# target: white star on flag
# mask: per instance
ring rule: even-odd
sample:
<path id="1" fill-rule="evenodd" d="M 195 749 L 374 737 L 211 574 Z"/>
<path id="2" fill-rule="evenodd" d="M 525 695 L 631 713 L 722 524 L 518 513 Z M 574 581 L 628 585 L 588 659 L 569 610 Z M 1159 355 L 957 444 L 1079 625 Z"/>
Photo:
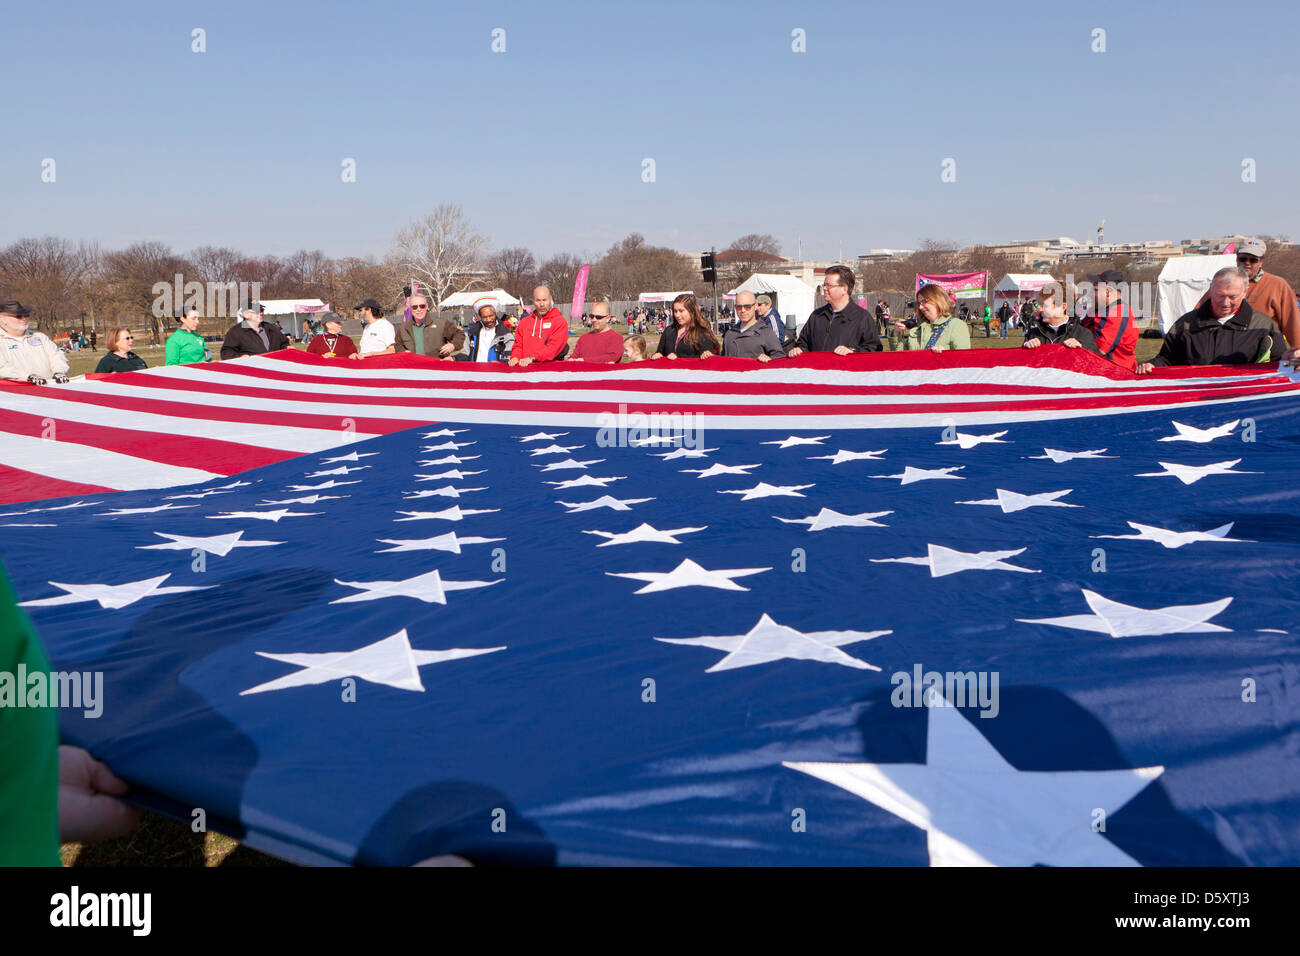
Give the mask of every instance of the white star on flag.
<path id="1" fill-rule="evenodd" d="M 312 485 L 304 484 L 289 485 L 286 490 L 291 492 L 318 491 L 360 483 L 360 480 L 342 481 L 331 480 Z"/>
<path id="2" fill-rule="evenodd" d="M 476 441 L 462 442 L 449 441 L 440 444 L 421 447 L 420 452 L 425 453 L 440 451 L 448 451 L 455 452 L 462 448 L 478 443 Z"/>
<path id="3" fill-rule="evenodd" d="M 857 669 L 880 671 L 881 668 L 847 654 L 838 648 L 893 633 L 889 630 L 865 632 L 853 631 L 828 631 L 803 633 L 791 627 L 778 624 L 764 612 L 757 623 L 746 634 L 675 639 L 656 637 L 657 641 L 671 644 L 701 646 L 727 652 L 726 656 L 705 670 L 710 673 L 767 663 L 784 659 L 804 660 L 837 664 Z"/>
<path id="4" fill-rule="evenodd" d="M 1177 421 L 1171 421 L 1177 434 L 1157 439 L 1162 442 L 1181 441 L 1188 441 L 1196 443 L 1208 443 L 1218 438 L 1230 435 L 1240 423 L 1240 420 L 1233 420 L 1222 425 L 1204 429 L 1186 425 Z"/>
<path id="5" fill-rule="evenodd" d="M 463 471 L 456 468 L 436 474 L 428 475 L 416 475 L 417 480 L 463 480 L 471 476 L 486 473 L 486 469 L 481 470 Z"/>
<path id="6" fill-rule="evenodd" d="M 444 428 L 439 430 L 426 432 L 422 433 L 421 437 L 425 439 L 430 439 L 438 437 L 444 437 L 453 438 L 457 435 L 467 431 L 470 429 L 456 429 Z"/>
<path id="7" fill-rule="evenodd" d="M 747 591 L 751 589 L 736 584 L 731 578 L 752 575 L 772 570 L 770 567 L 708 570 L 687 558 L 670 572 L 604 572 L 608 575 L 648 582 L 633 594 L 645 594 L 685 587 L 707 587 L 726 590 Z"/>
<path id="8" fill-rule="evenodd" d="M 555 487 L 557 491 L 570 488 L 592 486 L 605 487 L 608 483 L 624 479 L 628 476 L 597 477 L 584 474 L 577 478 L 561 481 L 548 481 L 544 483 Z"/>
<path id="9" fill-rule="evenodd" d="M 930 866 L 1137 865 L 1135 861 L 1091 825 L 1096 807 L 1112 816 L 1164 771 L 1160 766 L 1100 771 L 1022 771 L 1010 765 L 972 724 L 939 696 L 929 705 L 925 764 L 834 763 L 785 761 L 782 765 L 828 782 L 860 797 L 926 831 Z"/>
<path id="10" fill-rule="evenodd" d="M 681 544 L 675 536 L 706 530 L 707 526 L 695 528 L 682 528 L 667 530 L 659 530 L 648 524 L 643 523 L 629 532 L 615 533 L 597 530 L 590 530 L 582 532 L 599 536 L 609 539 L 596 546 L 601 547 L 637 543 L 658 543 Z"/>
<path id="11" fill-rule="evenodd" d="M 742 495 L 741 501 L 745 501 L 775 496 L 807 497 L 801 493 L 803 489 L 814 487 L 814 483 L 791 486 L 775 486 L 764 482 L 760 482 L 749 489 L 727 490 L 719 490 L 718 493 Z"/>
<path id="12" fill-rule="evenodd" d="M 975 435 L 956 432 L 953 439 L 940 441 L 937 445 L 957 445 L 963 450 L 968 450 L 985 443 L 1008 443 L 1001 440 L 1008 431 L 1004 430 L 988 435 Z"/>
<path id="13" fill-rule="evenodd" d="M 346 495 L 340 496 L 313 494 L 307 496 L 277 500 L 265 500 L 258 503 L 261 505 L 279 505 L 296 504 L 300 503 L 305 504 L 314 504 L 326 500 L 340 500 L 351 496 Z"/>
<path id="14" fill-rule="evenodd" d="M 760 466 L 757 464 L 730 466 L 714 463 L 706 469 L 682 469 L 681 473 L 694 473 L 700 478 L 706 478 L 730 474 L 748 475 L 748 470 Z"/>
<path id="15" fill-rule="evenodd" d="M 57 524 L 53 523 L 4 523 L 1 527 L 57 527 Z"/>
<path id="16" fill-rule="evenodd" d="M 639 498 L 619 499 L 609 495 L 604 495 L 590 502 L 574 503 L 562 501 L 557 501 L 557 503 L 569 509 L 566 513 L 571 514 L 602 508 L 607 508 L 620 511 L 630 511 L 632 505 L 654 500 L 654 498 Z"/>
<path id="17" fill-rule="evenodd" d="M 1192 543 L 1201 542 L 1231 542 L 1252 543 L 1245 539 L 1234 539 L 1226 536 L 1233 526 L 1232 522 L 1207 531 L 1192 531 L 1178 532 L 1130 521 L 1126 523 L 1139 533 L 1127 535 L 1094 535 L 1089 537 L 1125 540 L 1144 540 L 1156 542 L 1168 549 L 1176 549 Z"/>
<path id="18" fill-rule="evenodd" d="M 424 489 L 403 494 L 403 500 L 411 500 L 435 496 L 457 498 L 464 494 L 488 490 L 488 487 L 466 488 L 460 488 L 450 485 L 435 489 Z"/>
<path id="19" fill-rule="evenodd" d="M 521 443 L 543 440 L 550 441 L 568 434 L 568 432 L 550 434 L 543 432 L 539 432 L 531 435 L 522 437 L 517 440 Z"/>
<path id="20" fill-rule="evenodd" d="M 565 446 L 557 444 L 553 444 L 543 448 L 531 450 L 528 453 L 530 457 L 536 457 L 557 454 L 566 454 L 574 450 L 584 447 L 581 443 L 571 446 Z"/>
<path id="21" fill-rule="evenodd" d="M 890 475 L 871 475 L 866 477 L 877 479 L 901 479 L 901 485 L 906 485 L 925 480 L 940 479 L 965 480 L 964 477 L 953 473 L 962 469 L 966 466 L 958 466 L 934 469 L 924 469 L 906 465 L 903 473 Z"/>
<path id="22" fill-rule="evenodd" d="M 633 438 L 629 439 L 628 444 L 633 447 L 644 447 L 649 445 L 676 444 L 680 439 L 679 437 L 666 435 L 653 435 L 642 438 Z"/>
<path id="23" fill-rule="evenodd" d="M 68 593 L 59 596 L 20 602 L 19 607 L 38 607 L 90 602 L 98 602 L 102 609 L 119 609 L 146 598 L 208 589 L 214 586 L 161 586 L 171 573 L 156 577 L 117 585 L 95 584 L 66 584 L 52 581 L 48 584 Z"/>
<path id="24" fill-rule="evenodd" d="M 425 603 L 446 604 L 446 592 L 487 587 L 500 583 L 503 579 L 499 578 L 492 581 L 443 581 L 438 570 L 434 570 L 407 579 L 395 581 L 372 581 L 368 582 L 335 580 L 336 584 L 357 589 L 361 592 L 329 602 L 332 604 L 379 600 L 394 597 L 409 597 Z"/>
<path id="25" fill-rule="evenodd" d="M 1151 636 L 1182 633 L 1231 632 L 1230 628 L 1208 623 L 1209 619 L 1222 612 L 1233 601 L 1232 596 L 1201 605 L 1172 606 L 1150 610 L 1128 605 L 1108 599 L 1090 590 L 1081 589 L 1085 600 L 1093 614 L 1040 619 L 1016 619 L 1022 623 L 1045 624 L 1106 634 L 1112 637 Z"/>
<path id="26" fill-rule="evenodd" d="M 377 549 L 375 553 L 385 553 L 430 550 L 437 550 L 458 554 L 462 553 L 462 545 L 498 542 L 506 540 L 505 538 L 470 537 L 459 537 L 454 531 L 422 539 L 378 539 L 380 543 L 390 544 L 395 546 L 387 549 Z"/>
<path id="27" fill-rule="evenodd" d="M 402 630 L 392 636 L 353 651 L 329 653 L 276 653 L 257 651 L 258 656 L 303 668 L 288 675 L 242 691 L 241 696 L 294 687 L 336 682 L 351 677 L 399 689 L 424 692 L 418 669 L 423 666 L 505 650 L 506 646 L 476 649 L 456 648 L 433 651 L 414 650 L 410 644 L 406 629 Z"/>
<path id="28" fill-rule="evenodd" d="M 773 515 L 776 519 L 785 523 L 798 523 L 807 524 L 809 532 L 821 531 L 839 527 L 888 527 L 872 519 L 894 514 L 893 510 L 874 513 L 845 514 L 823 507 L 818 514 L 801 518 L 784 518 Z"/>
<path id="29" fill-rule="evenodd" d="M 187 499 L 200 499 L 214 495 L 221 495 L 234 493 L 234 489 L 212 489 L 207 491 L 196 493 L 189 493 L 164 496 L 164 501 Z"/>
<path id="30" fill-rule="evenodd" d="M 1027 573 L 1042 573 L 1037 569 L 1029 569 L 1006 563 L 1003 559 L 1017 556 L 1028 548 L 1002 551 L 985 551 L 968 553 L 929 543 L 927 547 L 927 556 L 871 559 L 871 563 L 898 563 L 928 566 L 932 579 L 969 570 L 1000 570 Z"/>
<path id="31" fill-rule="evenodd" d="M 293 512 L 284 508 L 271 511 L 240 511 L 204 516 L 209 519 L 246 519 L 267 520 L 276 522 L 286 517 L 315 516 L 323 513 L 307 513 Z"/>
<path id="32" fill-rule="evenodd" d="M 450 455 L 437 459 L 430 459 L 417 461 L 417 465 L 421 467 L 431 467 L 445 465 L 458 465 L 481 457 L 481 455 L 471 455 L 465 456 Z"/>
<path id="33" fill-rule="evenodd" d="M 198 550 L 224 557 L 234 548 L 243 547 L 258 547 L 279 545 L 285 542 L 254 540 L 242 540 L 243 530 L 233 533 L 210 536 L 187 536 L 158 532 L 152 532 L 157 536 L 168 539 L 167 543 L 137 546 L 137 549 L 178 550 Z"/>
<path id="34" fill-rule="evenodd" d="M 102 513 L 98 513 L 94 516 L 119 516 L 150 513 L 156 513 L 164 511 L 185 509 L 198 507 L 198 505 L 180 505 L 167 504 L 158 506 L 133 508 L 117 509 Z"/>
<path id="35" fill-rule="evenodd" d="M 585 469 L 590 465 L 604 462 L 606 459 L 599 459 L 583 461 L 578 461 L 571 458 L 564 461 L 552 463 L 544 466 L 533 466 L 541 468 L 542 472 L 548 472 L 562 470 Z"/>
<path id="36" fill-rule="evenodd" d="M 302 476 L 306 479 L 336 475 L 346 475 L 356 471 L 370 468 L 372 466 L 366 465 L 353 466 L 341 465 L 336 468 L 316 471 Z"/>
<path id="37" fill-rule="evenodd" d="M 827 435 L 808 437 L 802 437 L 793 435 L 783 440 L 762 442 L 763 445 L 774 445 L 782 449 L 803 445 L 820 445 L 831 436 Z"/>
<path id="38" fill-rule="evenodd" d="M 1000 507 L 1003 513 L 1013 513 L 1033 507 L 1060 507 L 1077 508 L 1083 506 L 1060 501 L 1059 499 L 1071 493 L 1073 489 L 1068 489 L 1031 494 L 1017 493 L 998 488 L 996 491 L 997 497 L 993 499 L 958 501 L 957 504 L 992 506 Z"/>
<path id="39" fill-rule="evenodd" d="M 344 455 L 322 459 L 321 464 L 331 464 L 339 462 L 357 462 L 360 458 L 372 456 L 379 454 L 378 452 L 360 453 L 354 451 Z"/>
<path id="40" fill-rule="evenodd" d="M 834 466 L 842 463 L 863 460 L 879 460 L 888 449 L 882 449 L 877 451 L 870 451 L 858 452 L 843 450 L 838 450 L 834 456 L 813 456 L 808 460 L 829 460 Z"/>
<path id="41" fill-rule="evenodd" d="M 708 454 L 719 450 L 718 448 L 690 449 L 682 447 L 666 453 L 656 453 L 653 457 L 658 457 L 666 461 L 675 460 L 685 458 L 703 458 Z"/>
<path id="42" fill-rule="evenodd" d="M 470 516 L 497 512 L 501 509 L 461 509 L 459 505 L 455 505 L 449 508 L 438 511 L 398 511 L 398 514 L 407 515 L 408 517 L 394 519 L 395 522 L 433 519 L 459 521 Z"/>
<path id="43" fill-rule="evenodd" d="M 1108 449 L 1089 450 L 1078 452 L 1071 452 L 1048 448 L 1044 448 L 1044 455 L 1038 456 L 1026 456 L 1028 460 L 1050 460 L 1056 463 L 1064 463 L 1077 459 L 1090 459 L 1113 458 L 1119 457 L 1102 454 Z"/>
<path id="44" fill-rule="evenodd" d="M 1200 466 L 1176 464 L 1161 461 L 1157 462 L 1166 470 L 1159 472 L 1138 474 L 1137 477 L 1175 477 L 1185 485 L 1190 485 L 1205 477 L 1212 475 L 1235 474 L 1255 474 L 1255 472 L 1233 470 L 1233 466 L 1239 464 L 1242 459 L 1219 462 Z"/>

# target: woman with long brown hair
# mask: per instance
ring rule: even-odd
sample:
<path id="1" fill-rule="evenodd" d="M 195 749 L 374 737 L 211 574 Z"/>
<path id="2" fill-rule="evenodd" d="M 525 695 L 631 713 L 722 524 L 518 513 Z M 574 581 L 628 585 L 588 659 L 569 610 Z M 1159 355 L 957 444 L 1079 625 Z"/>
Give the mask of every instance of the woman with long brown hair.
<path id="1" fill-rule="evenodd" d="M 651 357 L 652 359 L 669 358 L 707 358 L 717 353 L 720 348 L 719 342 L 705 319 L 693 294 L 684 293 L 673 299 L 673 314 L 674 322 L 667 324 L 660 338 L 657 350 Z"/>

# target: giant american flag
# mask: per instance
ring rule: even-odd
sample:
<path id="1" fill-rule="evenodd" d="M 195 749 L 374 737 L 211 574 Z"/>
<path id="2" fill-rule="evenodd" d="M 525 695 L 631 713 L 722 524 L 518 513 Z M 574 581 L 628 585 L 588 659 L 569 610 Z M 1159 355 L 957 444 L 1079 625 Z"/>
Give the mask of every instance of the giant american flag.
<path id="1" fill-rule="evenodd" d="M 0 390 L 0 542 L 8 571 L 57 671 L 103 673 L 102 715 L 63 709 L 62 730 L 133 784 L 138 800 L 187 820 L 202 808 L 210 825 L 284 858 L 307 863 L 408 864 L 451 852 L 484 863 L 1250 865 L 1300 863 L 1300 782 L 1296 720 L 1300 418 L 1295 371 L 1275 367 L 1175 369 L 1138 379 L 1091 355 L 1047 346 L 1033 351 L 802 357 L 769 365 L 718 359 L 597 368 L 576 363 L 519 370 L 402 356 L 335 364 L 299 352 Z"/>

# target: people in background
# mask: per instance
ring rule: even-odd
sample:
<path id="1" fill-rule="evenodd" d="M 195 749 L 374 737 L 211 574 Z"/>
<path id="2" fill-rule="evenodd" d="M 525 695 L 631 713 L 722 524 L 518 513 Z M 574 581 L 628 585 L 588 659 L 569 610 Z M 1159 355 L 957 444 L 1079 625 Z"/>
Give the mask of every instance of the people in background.
<path id="1" fill-rule="evenodd" d="M 324 321 L 322 331 L 317 333 L 307 347 L 307 352 L 329 358 L 347 358 L 358 353 L 357 346 L 349 336 L 342 334 L 342 320 L 336 315 L 331 314 Z"/>
<path id="2" fill-rule="evenodd" d="M 180 327 L 167 338 L 165 348 L 165 364 L 169 365 L 190 364 L 205 361 L 210 355 L 203 337 L 197 332 L 200 316 L 197 309 L 190 309 L 178 320 Z"/>
<path id="3" fill-rule="evenodd" d="M 1300 346 L 1300 309 L 1297 305 L 1297 294 L 1282 276 L 1264 272 L 1263 260 L 1267 250 L 1266 244 L 1260 239 L 1247 239 L 1239 245 L 1236 251 L 1236 264 L 1245 271 L 1248 281 L 1246 301 L 1254 311 L 1267 314 L 1275 321 L 1287 342 L 1293 347 Z M 1208 291 L 1198 303 L 1198 307 L 1206 302 L 1209 295 Z"/>
<path id="4" fill-rule="evenodd" d="M 553 302 L 551 290 L 546 285 L 538 285 L 533 292 L 533 311 L 521 318 L 515 332 L 513 349 L 509 361 L 510 366 L 528 366 L 535 362 L 547 362 L 562 358 L 567 350 L 568 323 Z"/>
<path id="5" fill-rule="evenodd" d="M 240 322 L 227 331 L 220 352 L 220 359 L 225 360 L 233 359 L 248 355 L 257 355 L 289 347 L 288 339 L 277 324 L 265 322 L 261 305 L 248 305 L 240 311 Z"/>
<path id="6" fill-rule="evenodd" d="M 463 348 L 465 341 L 465 333 L 454 320 L 429 317 L 430 305 L 429 300 L 423 293 L 414 293 L 409 300 L 412 318 L 409 323 L 403 322 L 397 329 L 395 344 L 396 352 L 411 352 L 421 355 L 435 356 L 447 360 L 453 360 L 453 356 Z"/>
<path id="7" fill-rule="evenodd" d="M 1095 353 L 1099 352 L 1094 335 L 1082 323 L 1081 319 L 1067 314 L 1065 304 L 1067 298 L 1065 289 L 1059 283 L 1050 283 L 1038 292 L 1042 315 L 1026 327 L 1023 348 L 1033 349 L 1045 344 L 1060 344 L 1070 348 L 1084 348 Z"/>
<path id="8" fill-rule="evenodd" d="M 768 323 L 776 337 L 784 346 L 786 335 L 785 323 L 779 312 L 773 304 L 770 295 L 762 294 L 756 297 L 755 313 L 760 321 Z"/>
<path id="9" fill-rule="evenodd" d="M 617 363 L 623 355 L 623 337 L 611 328 L 611 317 L 608 302 L 598 301 L 593 304 L 590 317 L 593 330 L 584 334 L 577 340 L 570 360 L 607 364 Z"/>
<path id="10" fill-rule="evenodd" d="M 840 356 L 858 352 L 876 352 L 881 350 L 881 342 L 875 321 L 865 310 L 849 299 L 856 279 L 851 269 L 840 264 L 827 268 L 823 282 L 823 293 L 827 303 L 812 312 L 789 352 L 791 358 L 808 351 L 831 351 Z"/>
<path id="11" fill-rule="evenodd" d="M 1246 301 L 1248 279 L 1245 270 L 1238 267 L 1229 267 L 1214 273 L 1207 301 L 1177 320 L 1166 334 L 1160 353 L 1151 361 L 1137 367 L 1138 374 L 1145 374 L 1156 368 L 1174 365 L 1244 364 L 1277 361 L 1289 354 L 1283 336 L 1271 316 L 1253 309 Z"/>
<path id="12" fill-rule="evenodd" d="M 720 344 L 702 313 L 695 296 L 690 293 L 683 293 L 674 299 L 672 308 L 673 322 L 664 328 L 656 350 L 650 359 L 707 358 L 717 354 Z"/>
<path id="13" fill-rule="evenodd" d="M 953 300 L 945 289 L 935 284 L 926 284 L 917 293 L 918 323 L 910 330 L 901 323 L 895 325 L 895 331 L 901 337 L 900 346 L 903 350 L 915 350 L 926 349 L 936 352 L 942 352 L 949 349 L 970 349 L 969 327 L 966 322 L 952 313 Z"/>
<path id="14" fill-rule="evenodd" d="M 358 359 L 387 354 L 393 354 L 396 350 L 395 344 L 396 334 L 392 324 L 384 316 L 384 309 L 375 298 L 368 298 L 354 308 L 365 325 L 362 334 L 358 352 L 349 356 L 350 359 Z"/>
<path id="15" fill-rule="evenodd" d="M 44 384 L 51 379 L 58 383 L 66 383 L 69 369 L 68 359 L 47 335 L 29 330 L 29 317 L 31 310 L 15 300 L 0 302 L 0 379 Z"/>
<path id="16" fill-rule="evenodd" d="M 131 351 L 133 336 L 130 330 L 124 327 L 110 329 L 106 342 L 108 351 L 96 366 L 95 373 L 101 374 L 136 371 L 147 367 L 143 359 Z"/>

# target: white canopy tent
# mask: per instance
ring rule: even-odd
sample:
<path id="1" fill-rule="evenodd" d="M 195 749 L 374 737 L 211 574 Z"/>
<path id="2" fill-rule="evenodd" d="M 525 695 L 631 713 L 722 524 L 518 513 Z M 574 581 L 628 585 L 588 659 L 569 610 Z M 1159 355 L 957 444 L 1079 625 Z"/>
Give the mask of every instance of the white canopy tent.
<path id="1" fill-rule="evenodd" d="M 801 330 L 815 306 L 816 290 L 796 277 L 784 275 L 755 273 L 732 291 L 732 295 L 746 290 L 756 295 L 767 294 L 773 297 L 773 305 L 785 321 L 787 329 Z"/>
<path id="2" fill-rule="evenodd" d="M 680 295 L 687 294 L 691 294 L 689 290 L 684 291 L 670 292 L 649 292 L 641 293 L 638 297 L 638 303 L 641 304 L 663 302 L 670 302 Z"/>
<path id="3" fill-rule="evenodd" d="M 993 289 L 993 300 L 995 304 L 1001 301 L 1019 301 L 1034 296 L 1045 287 L 1057 281 L 1053 276 L 1041 274 L 1006 274 Z"/>
<path id="4" fill-rule="evenodd" d="M 1172 257 L 1167 260 L 1158 278 L 1157 301 L 1157 314 L 1161 332 L 1166 332 L 1178 318 L 1193 309 L 1200 298 L 1209 288 L 1212 277 L 1219 269 L 1236 265 L 1235 254 L 1217 255 L 1193 255 Z"/>
<path id="5" fill-rule="evenodd" d="M 491 290 L 492 291 L 483 290 L 454 293 L 439 304 L 439 309 L 444 309 L 464 307 L 472 307 L 474 302 L 481 298 L 486 297 L 495 299 L 499 306 L 516 306 L 520 304 L 520 300 L 501 289 Z"/>
<path id="6" fill-rule="evenodd" d="M 281 327 L 295 336 L 301 335 L 304 321 L 310 321 L 329 312 L 330 306 L 318 298 L 304 298 L 302 299 L 264 299 L 259 301 L 265 315 L 275 319 Z"/>

